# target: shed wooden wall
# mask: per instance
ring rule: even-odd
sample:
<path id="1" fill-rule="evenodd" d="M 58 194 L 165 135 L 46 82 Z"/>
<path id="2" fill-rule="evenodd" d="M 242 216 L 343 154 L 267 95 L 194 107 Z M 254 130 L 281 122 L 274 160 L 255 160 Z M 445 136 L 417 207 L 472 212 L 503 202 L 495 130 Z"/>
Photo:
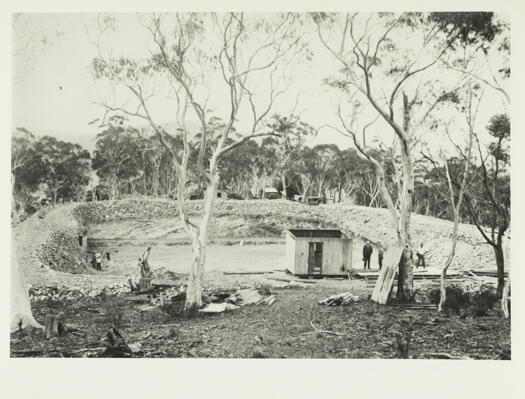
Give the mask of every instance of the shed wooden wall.
<path id="1" fill-rule="evenodd" d="M 292 236 L 290 232 L 286 232 L 286 260 L 285 258 L 286 269 L 287 269 L 293 273 L 294 273 L 295 267 L 295 237 Z"/>
<path id="2" fill-rule="evenodd" d="M 322 274 L 327 275 L 346 275 L 345 269 L 350 269 L 352 265 L 351 261 L 352 257 L 352 239 L 330 238 L 293 237 L 287 233 L 287 262 L 292 266 L 288 269 L 297 275 L 306 275 L 308 272 L 309 242 L 323 242 L 323 250 Z M 294 258 L 292 262 L 291 257 Z"/>

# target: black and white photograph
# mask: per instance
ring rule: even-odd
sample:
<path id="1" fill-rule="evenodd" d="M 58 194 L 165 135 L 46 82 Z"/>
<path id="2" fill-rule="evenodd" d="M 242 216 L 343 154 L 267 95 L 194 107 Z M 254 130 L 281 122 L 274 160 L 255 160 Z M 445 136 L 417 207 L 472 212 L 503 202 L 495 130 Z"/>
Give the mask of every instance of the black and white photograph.
<path id="1" fill-rule="evenodd" d="M 474 11 L 361 11 L 349 3 L 346 11 L 252 11 L 58 12 L 11 13 L 11 118 L 10 225 L 10 358 L 326 359 L 425 359 L 433 362 L 490 360 L 509 364 L 514 355 L 511 349 L 511 74 L 523 72 L 511 69 L 511 13 L 497 7 Z"/>

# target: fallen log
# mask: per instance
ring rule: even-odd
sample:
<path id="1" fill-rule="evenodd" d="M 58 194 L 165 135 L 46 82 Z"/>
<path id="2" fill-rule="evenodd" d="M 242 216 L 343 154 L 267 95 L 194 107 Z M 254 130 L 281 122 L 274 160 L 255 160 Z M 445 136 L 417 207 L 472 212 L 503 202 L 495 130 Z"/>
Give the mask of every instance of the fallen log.
<path id="1" fill-rule="evenodd" d="M 265 277 L 268 279 L 278 281 L 291 283 L 290 282 L 305 284 L 317 284 L 317 282 L 316 281 L 302 280 L 292 279 L 294 280 L 289 279 L 279 278 L 269 277 Z"/>
<path id="2" fill-rule="evenodd" d="M 255 275 L 270 274 L 274 272 L 270 271 L 251 271 L 249 272 L 223 272 L 224 275 Z"/>
<path id="3" fill-rule="evenodd" d="M 474 359 L 470 357 L 465 355 L 460 355 L 458 356 L 447 353 L 426 353 L 422 356 L 429 357 L 430 357 L 434 359 L 438 359 L 459 360 L 472 360 Z"/>
<path id="4" fill-rule="evenodd" d="M 359 301 L 359 297 L 349 292 L 333 295 L 329 297 L 322 300 L 318 301 L 318 304 L 332 306 L 342 306 L 347 305 L 353 302 Z"/>
<path id="5" fill-rule="evenodd" d="M 256 305 L 265 304 L 268 306 L 271 306 L 275 301 L 275 296 L 273 295 L 271 295 L 266 298 L 264 298 L 260 300 L 256 303 Z"/>

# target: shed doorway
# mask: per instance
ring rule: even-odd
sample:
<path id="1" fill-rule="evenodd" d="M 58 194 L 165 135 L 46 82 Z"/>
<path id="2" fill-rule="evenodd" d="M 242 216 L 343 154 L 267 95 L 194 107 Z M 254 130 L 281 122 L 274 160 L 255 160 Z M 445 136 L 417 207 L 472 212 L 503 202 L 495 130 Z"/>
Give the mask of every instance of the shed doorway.
<path id="1" fill-rule="evenodd" d="M 309 245 L 308 273 L 309 274 L 322 274 L 322 269 L 323 247 L 323 242 L 310 242 Z"/>

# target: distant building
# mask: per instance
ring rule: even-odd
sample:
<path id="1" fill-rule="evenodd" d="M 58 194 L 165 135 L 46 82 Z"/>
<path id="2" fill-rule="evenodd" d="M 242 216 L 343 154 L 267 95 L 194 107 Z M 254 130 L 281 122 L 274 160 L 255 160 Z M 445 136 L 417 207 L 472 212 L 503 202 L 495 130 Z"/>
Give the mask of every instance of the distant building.
<path id="1" fill-rule="evenodd" d="M 340 230 L 330 230 L 320 229 L 316 230 L 298 229 L 290 229 L 286 231 L 286 268 L 295 275 L 302 276 L 339 276 L 346 275 L 347 270 L 350 270 L 352 266 L 352 251 L 353 243 L 352 239 L 345 237 Z"/>
<path id="2" fill-rule="evenodd" d="M 263 196 L 264 199 L 277 199 L 281 198 L 281 193 L 276 189 L 272 187 L 268 187 L 264 189 Z"/>
<path id="3" fill-rule="evenodd" d="M 225 190 L 218 190 L 217 193 L 217 198 L 227 200 L 229 196 L 227 191 Z"/>

